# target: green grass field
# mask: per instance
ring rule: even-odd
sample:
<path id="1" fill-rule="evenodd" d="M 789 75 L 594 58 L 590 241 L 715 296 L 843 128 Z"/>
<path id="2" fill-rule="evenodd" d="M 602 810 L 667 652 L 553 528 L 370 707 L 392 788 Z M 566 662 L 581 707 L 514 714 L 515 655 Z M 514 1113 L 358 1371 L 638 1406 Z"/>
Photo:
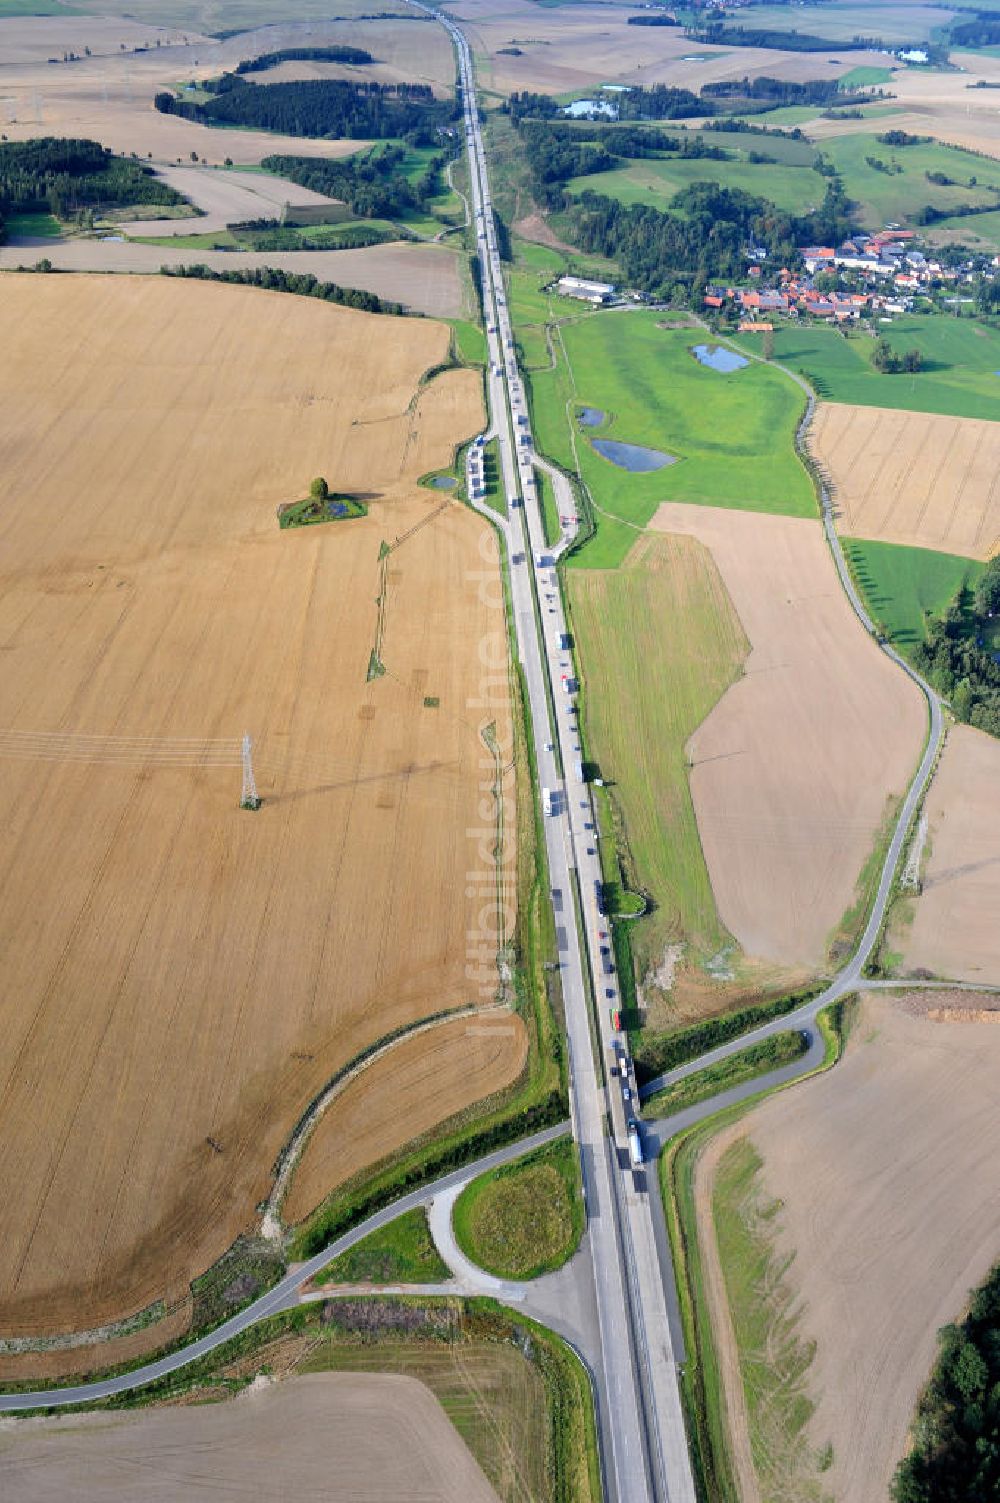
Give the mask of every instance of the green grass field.
<path id="1" fill-rule="evenodd" d="M 662 210 L 668 206 L 675 194 L 693 183 L 709 181 L 767 198 L 780 209 L 790 213 L 804 214 L 822 204 L 827 181 L 807 163 L 793 165 L 783 162 L 757 164 L 747 161 L 745 150 L 732 160 L 693 159 L 672 157 L 638 159 L 615 170 L 574 178 L 567 185 L 569 193 L 578 194 L 588 189 L 617 199 L 625 204 L 645 203 Z M 767 155 L 777 155 L 767 138 L 743 137 L 751 149 Z"/>
<path id="2" fill-rule="evenodd" d="M 661 501 L 669 499 L 806 516 L 817 513 L 812 484 L 793 448 L 794 431 L 804 402 L 800 392 L 780 373 L 759 362 L 727 375 L 702 367 L 689 351 L 705 337 L 693 329 L 661 329 L 662 315 L 653 312 L 591 315 L 561 325 L 555 337 L 556 369 L 535 370 L 529 377 L 536 436 L 544 452 L 568 468 L 579 469 L 599 510 L 597 539 L 573 559 L 586 567 L 606 567 L 622 559 L 630 546 L 632 527 L 646 525 Z M 674 456 L 676 463 L 654 472 L 630 473 L 601 456 L 575 421 L 580 406 L 595 406 L 609 415 L 600 437 L 651 447 Z M 562 317 L 574 317 L 560 299 Z M 633 525 L 615 528 L 614 519 Z"/>
<path id="3" fill-rule="evenodd" d="M 457 1242 L 467 1258 L 497 1276 L 528 1280 L 563 1265 L 577 1248 L 585 1223 L 576 1147 L 570 1138 L 562 1138 L 520 1159 L 478 1177 L 461 1193 L 453 1209 L 453 1226 Z"/>
<path id="4" fill-rule="evenodd" d="M 56 218 L 48 213 L 16 213 L 8 216 L 4 221 L 6 232 L 9 237 L 32 237 L 59 238 L 62 233 L 62 228 Z"/>
<path id="5" fill-rule="evenodd" d="M 800 1331 L 801 1311 L 785 1278 L 788 1258 L 776 1248 L 779 1205 L 768 1198 L 761 1182 L 762 1163 L 749 1138 L 740 1138 L 723 1154 L 715 1174 L 712 1204 L 713 1218 L 738 1353 L 753 1457 L 764 1497 L 794 1497 L 806 1503 L 822 1503 L 822 1459 L 810 1449 L 805 1428 L 814 1408 L 808 1394 L 807 1374 L 813 1358 L 813 1347 Z"/>
<path id="6" fill-rule="evenodd" d="M 846 91 L 876 87 L 891 83 L 893 77 L 892 70 L 885 67 L 861 65 L 851 69 L 839 79 L 839 88 Z"/>
<path id="7" fill-rule="evenodd" d="M 437 1252 L 430 1234 L 425 1210 L 419 1207 L 404 1214 L 387 1226 L 375 1232 L 331 1262 L 317 1277 L 316 1283 L 330 1284 L 374 1283 L 379 1284 L 412 1283 L 432 1283 L 449 1279 L 450 1271 Z"/>
<path id="8" fill-rule="evenodd" d="M 694 540 L 670 535 L 646 535 L 621 569 L 569 571 L 566 577 L 571 622 L 583 667 L 585 748 L 588 759 L 597 763 L 620 813 L 634 886 L 651 894 L 654 910 L 631 931 L 640 976 L 657 967 L 668 944 L 682 939 L 705 959 L 733 941 L 718 919 L 691 800 L 685 748 L 688 738 L 739 674 L 749 647 L 710 553 Z"/>
<path id="9" fill-rule="evenodd" d="M 837 329 L 809 324 L 775 330 L 774 358 L 805 375 L 822 398 L 831 401 L 996 420 L 1000 406 L 1000 332 L 970 319 L 939 315 L 914 315 L 896 318 L 891 324 L 878 326 L 878 337 L 885 337 L 896 351 L 917 347 L 924 358 L 924 369 L 916 374 L 885 375 L 873 370 L 870 361 L 874 343 L 868 334 L 855 330 L 848 339 Z M 748 339 L 744 343 L 751 352 L 759 352 L 759 345 Z"/>
<path id="10" fill-rule="evenodd" d="M 858 205 L 860 225 L 872 231 L 889 222 L 913 222 L 913 215 L 926 204 L 942 211 L 995 202 L 1000 192 L 1000 163 L 935 141 L 897 148 L 879 143 L 875 134 L 856 133 L 826 139 L 822 148 L 842 176 L 847 196 Z M 926 172 L 940 172 L 954 181 L 952 186 L 940 186 L 927 181 Z M 877 170 L 867 163 L 869 157 L 901 169 L 898 173 Z M 983 229 L 975 218 L 970 225 L 983 235 Z M 924 232 L 933 240 L 935 225 Z"/>
<path id="11" fill-rule="evenodd" d="M 967 558 L 926 549 L 872 541 L 845 539 L 844 546 L 851 568 L 873 618 L 903 652 L 925 638 L 925 614 L 940 616 L 962 585 L 974 585 L 984 569 L 982 563 Z"/>

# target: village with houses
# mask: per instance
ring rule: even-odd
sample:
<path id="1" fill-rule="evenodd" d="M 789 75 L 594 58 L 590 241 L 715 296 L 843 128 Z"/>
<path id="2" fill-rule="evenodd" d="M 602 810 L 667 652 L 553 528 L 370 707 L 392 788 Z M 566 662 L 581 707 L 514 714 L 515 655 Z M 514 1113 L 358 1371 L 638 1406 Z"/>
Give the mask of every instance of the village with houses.
<path id="1" fill-rule="evenodd" d="M 922 298 L 941 302 L 954 311 L 957 305 L 973 302 L 972 289 L 981 277 L 993 278 L 1000 266 L 1000 257 L 971 256 L 959 262 L 922 246 L 915 230 L 893 225 L 871 234 L 858 232 L 838 246 L 806 246 L 801 249 L 802 270 L 783 267 L 775 274 L 766 271 L 767 247 L 748 247 L 747 285 L 709 285 L 701 298 L 704 309 L 738 321 L 739 332 L 767 332 L 774 317 L 842 323 L 873 317 L 889 320 L 895 315 L 911 313 Z M 596 306 L 653 301 L 648 295 L 608 283 L 567 275 L 557 280 L 553 289 L 563 296 Z"/>

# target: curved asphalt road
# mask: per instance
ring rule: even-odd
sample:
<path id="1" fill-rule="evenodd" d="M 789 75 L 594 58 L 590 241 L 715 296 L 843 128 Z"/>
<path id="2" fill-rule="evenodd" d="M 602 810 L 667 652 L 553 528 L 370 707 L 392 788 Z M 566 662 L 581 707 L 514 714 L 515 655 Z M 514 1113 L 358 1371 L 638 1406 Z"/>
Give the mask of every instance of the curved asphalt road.
<path id="1" fill-rule="evenodd" d="M 65 1405 L 92 1403 L 145 1386 L 197 1360 L 261 1320 L 298 1304 L 298 1287 L 321 1270 L 331 1260 L 406 1211 L 423 1205 L 455 1184 L 462 1184 L 471 1177 L 514 1159 L 569 1132 L 571 1124 L 567 1121 L 496 1151 L 398 1199 L 339 1238 L 304 1263 L 295 1266 L 277 1285 L 222 1325 L 181 1349 L 122 1375 L 69 1387 L 0 1395 L 0 1410 L 11 1412 L 52 1408 Z"/>

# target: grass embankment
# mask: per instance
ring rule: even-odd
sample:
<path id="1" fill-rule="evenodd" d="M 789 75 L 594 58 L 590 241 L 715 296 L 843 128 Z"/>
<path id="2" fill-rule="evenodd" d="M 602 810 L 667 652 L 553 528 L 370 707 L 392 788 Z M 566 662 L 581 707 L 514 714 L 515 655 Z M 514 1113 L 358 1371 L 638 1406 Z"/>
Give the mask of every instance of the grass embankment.
<path id="1" fill-rule="evenodd" d="M 682 1391 L 693 1461 L 703 1494 L 714 1503 L 739 1503 L 729 1452 L 723 1396 L 697 1227 L 694 1181 L 699 1155 L 714 1134 L 742 1117 L 760 1096 L 706 1120 L 671 1141 L 660 1159 L 660 1174 L 679 1295 L 687 1358 L 682 1374 Z M 778 1424 L 786 1436 L 797 1434 L 805 1420 L 799 1396 L 784 1386 L 800 1362 L 795 1330 L 782 1334 L 780 1322 L 788 1320 L 787 1299 L 778 1277 L 767 1282 L 764 1275 L 777 1272 L 749 1242 L 726 1248 L 743 1301 L 751 1306 L 746 1312 L 747 1325 L 739 1326 L 744 1314 L 734 1309 L 733 1319 L 749 1344 L 740 1346 L 745 1386 L 756 1384 L 756 1397 L 747 1399 L 753 1414 Z M 854 1000 L 849 997 L 820 1013 L 817 1020 L 826 1045 L 822 1071 L 840 1059 L 853 1016 Z M 766 1324 L 765 1317 L 753 1313 L 753 1302 L 764 1299 L 770 1302 L 769 1328 L 774 1342 L 754 1345 L 749 1323 Z M 751 1430 L 751 1445 L 756 1458 L 757 1431 Z M 740 1174 L 731 1179 L 734 1192 L 738 1190 Z M 809 1499 L 806 1491 L 786 1495 Z"/>
<path id="2" fill-rule="evenodd" d="M 535 370 L 529 380 L 536 437 L 543 451 L 572 470 L 578 466 L 598 511 L 596 540 L 572 557 L 573 565 L 610 568 L 623 560 L 632 540 L 632 528 L 648 524 L 661 500 L 673 500 L 807 516 L 817 514 L 812 484 L 794 449 L 794 434 L 804 404 L 802 394 L 779 372 L 760 362 L 725 375 L 700 365 L 690 351 L 707 337 L 695 329 L 662 328 L 663 316 L 653 311 L 589 315 L 560 325 L 553 339 L 554 368 Z M 598 437 L 648 447 L 670 455 L 676 462 L 653 472 L 631 473 L 601 456 L 577 425 L 576 412 L 583 405 L 601 409 L 608 418 Z"/>
<path id="3" fill-rule="evenodd" d="M 816 996 L 822 988 L 821 982 L 755 1006 L 749 1006 L 644 1041 L 635 1062 L 637 1079 L 640 1086 L 720 1045 L 740 1036 L 765 1023 L 789 1013 Z"/>
<path id="4" fill-rule="evenodd" d="M 537 467 L 534 472 L 540 502 L 544 539 L 547 544 L 553 545 L 560 539 L 561 527 L 552 482 L 548 475 Z"/>
<path id="5" fill-rule="evenodd" d="M 822 399 L 838 402 L 995 420 L 1000 392 L 1000 331 L 970 319 L 928 314 L 899 317 L 890 324 L 878 326 L 878 338 L 885 338 L 899 354 L 916 347 L 923 357 L 924 368 L 915 374 L 886 374 L 875 371 L 870 362 L 875 343 L 871 335 L 856 329 L 847 337 L 839 329 L 809 324 L 775 329 L 774 358 L 805 376 Z M 759 337 L 747 336 L 734 342 L 759 355 Z"/>
<path id="6" fill-rule="evenodd" d="M 433 1391 L 504 1503 L 601 1503 L 600 1476 L 592 1396 L 586 1371 L 566 1344 L 543 1327 L 488 1300 L 370 1297 L 313 1303 L 264 1321 L 195 1363 L 139 1391 L 93 1407 L 106 1410 L 130 1409 L 195 1394 L 203 1401 L 221 1400 L 244 1391 L 258 1375 L 339 1372 L 401 1373 L 421 1380 Z"/>
<path id="7" fill-rule="evenodd" d="M 517 1161 L 484 1174 L 467 1186 L 455 1204 L 453 1215 L 454 1236 L 465 1255 L 482 1268 L 501 1277 L 529 1279 L 562 1266 L 577 1248 L 585 1225 L 578 1159 L 574 1143 L 568 1137 L 546 1146 Z"/>
<path id="8" fill-rule="evenodd" d="M 649 1098 L 643 1105 L 643 1115 L 648 1118 L 667 1117 L 793 1062 L 807 1052 L 809 1046 L 806 1037 L 798 1030 L 773 1035 L 743 1051 L 693 1074 Z"/>
<path id="9" fill-rule="evenodd" d="M 683 940 L 705 957 L 732 941 L 717 915 L 690 794 L 686 742 L 739 673 L 749 648 L 712 556 L 697 540 L 669 535 L 632 536 L 639 540 L 619 570 L 570 570 L 566 576 L 571 622 L 583 667 L 583 719 L 587 757 L 606 781 L 630 887 L 650 894 L 654 907 L 633 933 L 641 975 L 657 966 L 668 943 Z"/>
<path id="10" fill-rule="evenodd" d="M 373 1233 L 329 1264 L 316 1279 L 319 1284 L 379 1283 L 383 1284 L 439 1282 L 450 1278 L 450 1271 L 436 1250 L 429 1229 L 426 1212 L 422 1207 L 417 1207 L 397 1218 L 387 1226 Z"/>
<path id="11" fill-rule="evenodd" d="M 927 617 L 941 617 L 962 586 L 974 587 L 985 566 L 966 557 L 915 547 L 854 539 L 843 539 L 843 546 L 853 575 L 872 618 L 904 655 L 916 644 L 925 640 Z"/>

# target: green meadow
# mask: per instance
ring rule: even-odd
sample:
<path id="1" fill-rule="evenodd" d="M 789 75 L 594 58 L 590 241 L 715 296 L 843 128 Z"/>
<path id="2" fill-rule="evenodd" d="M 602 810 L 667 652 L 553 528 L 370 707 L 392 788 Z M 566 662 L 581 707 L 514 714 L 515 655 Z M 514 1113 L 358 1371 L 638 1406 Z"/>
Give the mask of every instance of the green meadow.
<path id="1" fill-rule="evenodd" d="M 780 327 L 774 335 L 774 358 L 805 376 L 823 399 L 831 401 L 996 420 L 1000 410 L 1000 332 L 972 320 L 935 314 L 899 317 L 877 329 L 895 350 L 919 349 L 925 365 L 919 373 L 882 374 L 872 367 L 873 337 L 855 329 L 847 336 L 832 327 L 808 324 Z M 748 339 L 745 346 L 753 352 L 760 347 Z"/>
<path id="2" fill-rule="evenodd" d="M 927 616 L 941 616 L 962 585 L 974 585 L 983 571 L 983 564 L 968 558 L 926 549 L 866 540 L 844 539 L 844 548 L 852 571 L 873 618 L 904 653 L 926 637 L 925 622 Z"/>
<path id="3" fill-rule="evenodd" d="M 726 375 L 699 365 L 691 348 L 708 337 L 694 329 L 661 328 L 662 314 L 644 311 L 588 316 L 561 324 L 553 333 L 554 366 L 536 370 L 529 376 L 536 436 L 544 452 L 568 468 L 580 470 L 598 510 L 598 540 L 577 557 L 587 567 L 608 567 L 621 560 L 634 537 L 633 527 L 647 524 L 661 501 L 674 500 L 808 516 L 816 513 L 812 483 L 794 451 L 794 432 L 804 404 L 800 391 L 780 372 L 758 362 Z M 592 446 L 593 437 L 653 448 L 672 457 L 674 463 L 653 472 L 631 473 L 600 455 Z M 576 413 L 586 405 L 606 414 L 600 429 L 581 429 Z"/>

